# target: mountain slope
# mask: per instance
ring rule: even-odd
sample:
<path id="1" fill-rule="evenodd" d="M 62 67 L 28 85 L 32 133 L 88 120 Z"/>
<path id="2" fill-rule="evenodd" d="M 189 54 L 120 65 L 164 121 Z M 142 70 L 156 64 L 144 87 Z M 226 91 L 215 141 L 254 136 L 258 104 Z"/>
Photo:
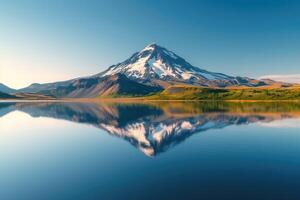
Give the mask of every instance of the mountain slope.
<path id="1" fill-rule="evenodd" d="M 199 68 L 192 65 L 182 58 L 171 51 L 167 50 L 167 49 L 156 44 L 152 44 L 147 46 L 139 52 L 134 54 L 128 59 L 121 63 L 112 66 L 102 73 L 98 74 L 98 76 L 106 76 L 113 75 L 117 73 L 121 73 L 125 75 L 129 78 L 141 82 L 147 83 L 151 82 L 152 84 L 155 80 L 172 81 L 201 86 L 206 86 L 223 87 L 235 85 L 256 86 L 266 85 L 265 81 L 261 81 L 244 77 L 236 77 L 227 75 L 220 73 L 211 72 Z"/>
<path id="2" fill-rule="evenodd" d="M 139 96 L 157 92 L 162 90 L 162 88 L 157 86 L 152 86 L 139 83 L 135 81 L 131 80 L 124 75 L 120 74 L 114 74 L 116 75 L 108 76 L 104 77 L 100 83 L 99 87 L 100 86 L 101 90 L 97 93 L 101 96 Z"/>
<path id="3" fill-rule="evenodd" d="M 1 83 L 0 84 L 0 92 L 6 93 L 9 94 L 16 92 L 16 90 L 9 87 Z"/>
<path id="4" fill-rule="evenodd" d="M 43 90 L 38 92 L 47 95 L 52 95 L 58 97 L 78 98 L 81 97 L 89 97 L 91 98 L 100 96 L 104 97 L 105 96 L 138 96 L 145 95 L 163 90 L 157 86 L 153 86 L 145 85 L 129 79 L 125 75 L 119 74 L 114 74 L 116 75 L 101 77 L 94 77 L 78 79 L 72 81 L 68 84 L 64 86 L 64 85 L 48 90 Z"/>
<path id="5" fill-rule="evenodd" d="M 71 79 L 73 80 L 62 81 L 50 83 L 38 84 L 40 83 L 34 83 L 30 85 L 29 86 L 18 90 L 18 92 L 29 93 L 35 93 L 40 91 L 53 90 L 59 87 L 65 87 L 71 84 L 75 79 Z"/>
<path id="6" fill-rule="evenodd" d="M 0 99 L 5 99 L 16 98 L 16 96 L 12 95 L 6 93 L 0 92 Z"/>

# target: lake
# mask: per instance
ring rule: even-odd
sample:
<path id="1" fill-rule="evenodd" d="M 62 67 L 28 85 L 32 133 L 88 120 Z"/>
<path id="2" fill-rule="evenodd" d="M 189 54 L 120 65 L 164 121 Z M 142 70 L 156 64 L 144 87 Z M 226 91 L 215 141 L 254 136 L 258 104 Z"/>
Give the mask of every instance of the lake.
<path id="1" fill-rule="evenodd" d="M 243 103 L 197 102 L 104 103 L 22 102 L 1 102 L 0 110 L 0 198 L 4 200 L 35 199 L 48 200 L 72 199 L 218 199 L 300 199 L 300 103 Z"/>

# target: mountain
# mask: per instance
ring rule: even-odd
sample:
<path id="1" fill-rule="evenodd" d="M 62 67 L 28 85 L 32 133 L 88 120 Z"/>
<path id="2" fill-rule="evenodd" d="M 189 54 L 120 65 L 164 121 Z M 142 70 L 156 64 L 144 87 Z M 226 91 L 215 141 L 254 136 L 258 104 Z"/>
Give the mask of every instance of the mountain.
<path id="1" fill-rule="evenodd" d="M 11 94 L 15 92 L 16 92 L 16 90 L 9 87 L 1 83 L 0 84 L 0 92 L 7 93 L 7 94 Z"/>
<path id="2" fill-rule="evenodd" d="M 167 49 L 156 44 L 150 44 L 140 51 L 134 54 L 128 59 L 118 64 L 112 66 L 103 72 L 95 76 L 108 76 L 120 73 L 125 75 L 130 79 L 145 83 L 159 83 L 159 81 L 185 83 L 200 86 L 206 86 L 223 87 L 235 85 L 254 86 L 258 86 L 265 85 L 265 82 L 245 77 L 237 77 L 226 75 L 221 73 L 211 72 L 194 66 L 173 52 L 168 50 Z"/>
<path id="3" fill-rule="evenodd" d="M 72 98 L 77 97 L 119 96 L 138 96 L 145 95 L 160 91 L 172 85 L 183 84 L 205 87 L 217 87 L 222 88 L 232 86 L 242 86 L 253 87 L 271 85 L 276 82 L 268 80 L 258 80 L 245 77 L 237 77 L 209 71 L 194 66 L 173 52 L 156 44 L 150 44 L 139 52 L 135 53 L 128 59 L 115 65 L 111 66 L 106 70 L 93 76 L 83 77 L 66 81 L 43 84 L 33 84 L 18 91 L 25 93 L 40 93 L 48 95 L 52 95 L 58 97 L 68 97 Z"/>
<path id="4" fill-rule="evenodd" d="M 16 98 L 16 96 L 12 95 L 6 93 L 0 92 L 0 99 L 7 99 L 12 98 Z"/>

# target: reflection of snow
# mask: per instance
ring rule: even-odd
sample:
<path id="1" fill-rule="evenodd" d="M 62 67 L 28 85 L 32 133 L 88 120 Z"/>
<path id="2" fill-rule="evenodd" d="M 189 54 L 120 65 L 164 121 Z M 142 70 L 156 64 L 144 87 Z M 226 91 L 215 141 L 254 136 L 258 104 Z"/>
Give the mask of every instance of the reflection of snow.
<path id="1" fill-rule="evenodd" d="M 16 105 L 8 105 L 0 110 L 0 115 L 17 110 L 25 112 L 34 117 L 50 117 L 58 119 L 62 119 L 80 123 L 90 124 L 104 130 L 110 134 L 124 139 L 140 150 L 145 154 L 149 156 L 154 156 L 167 150 L 182 142 L 195 133 L 204 132 L 214 129 L 220 129 L 232 125 L 246 125 L 254 123 L 259 126 L 263 126 L 271 128 L 300 128 L 300 120 L 299 115 L 278 113 L 279 114 L 266 115 L 258 113 L 246 114 L 242 113 L 211 112 L 194 114 L 183 112 L 179 109 L 178 111 L 172 107 L 165 109 L 169 112 L 164 113 L 162 108 L 144 104 L 138 105 L 124 104 L 102 105 L 75 103 L 20 103 Z M 143 114 L 135 112 L 138 109 L 143 110 Z"/>
<path id="2" fill-rule="evenodd" d="M 261 126 L 275 128 L 300 128 L 300 118 L 295 118 L 297 119 L 282 119 L 270 122 L 258 122 L 257 124 Z"/>

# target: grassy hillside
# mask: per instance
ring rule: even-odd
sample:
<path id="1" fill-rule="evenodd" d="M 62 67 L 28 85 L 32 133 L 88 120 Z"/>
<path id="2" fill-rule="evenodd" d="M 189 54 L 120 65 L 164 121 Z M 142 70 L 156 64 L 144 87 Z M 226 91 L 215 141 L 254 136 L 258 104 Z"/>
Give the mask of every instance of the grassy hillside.
<path id="1" fill-rule="evenodd" d="M 205 88 L 190 86 L 172 86 L 159 93 L 152 96 L 148 97 L 148 99 L 175 100 L 300 100 L 300 87 L 275 88 L 237 88 L 227 89 L 209 88 Z"/>

